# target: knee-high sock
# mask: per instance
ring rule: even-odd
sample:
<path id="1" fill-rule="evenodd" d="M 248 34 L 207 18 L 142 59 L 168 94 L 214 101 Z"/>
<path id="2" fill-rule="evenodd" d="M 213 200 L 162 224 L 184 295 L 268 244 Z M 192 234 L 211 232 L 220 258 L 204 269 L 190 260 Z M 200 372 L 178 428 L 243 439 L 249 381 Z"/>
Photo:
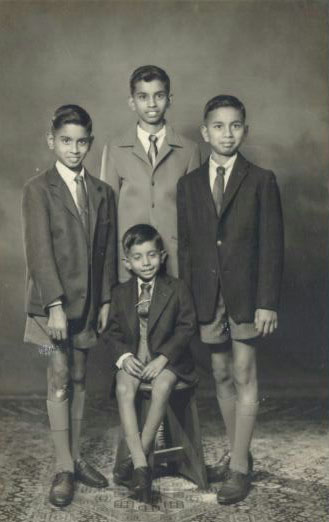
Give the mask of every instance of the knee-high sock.
<path id="1" fill-rule="evenodd" d="M 80 455 L 80 436 L 83 419 L 86 392 L 81 390 L 77 389 L 77 386 L 73 385 L 73 394 L 70 411 L 71 415 L 71 451 L 73 460 L 79 459 Z"/>
<path id="2" fill-rule="evenodd" d="M 244 473 L 248 473 L 248 453 L 256 420 L 259 404 L 260 403 L 241 403 L 237 400 L 236 407 L 236 418 L 235 437 L 233 451 L 231 458 L 230 467 L 232 470 Z"/>
<path id="3" fill-rule="evenodd" d="M 141 438 L 139 433 L 131 434 L 126 436 L 126 440 L 128 448 L 129 448 L 134 468 L 140 467 L 147 466 L 147 461 L 141 442 Z"/>
<path id="4" fill-rule="evenodd" d="M 47 407 L 52 437 L 55 449 L 56 467 L 56 471 L 69 471 L 73 472 L 73 462 L 70 449 L 69 432 L 69 402 L 67 398 L 65 401 L 59 402 L 47 400 Z"/>
<path id="5" fill-rule="evenodd" d="M 236 419 L 236 395 L 227 398 L 223 398 L 217 395 L 217 399 L 222 416 L 226 430 L 227 436 L 229 440 L 231 452 L 233 451 L 235 435 Z"/>

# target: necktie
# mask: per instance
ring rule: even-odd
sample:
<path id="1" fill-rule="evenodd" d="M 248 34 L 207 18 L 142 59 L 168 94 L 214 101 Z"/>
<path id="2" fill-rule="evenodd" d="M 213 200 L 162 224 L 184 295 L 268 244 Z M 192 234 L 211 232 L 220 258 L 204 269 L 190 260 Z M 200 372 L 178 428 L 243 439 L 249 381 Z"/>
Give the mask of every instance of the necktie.
<path id="1" fill-rule="evenodd" d="M 75 181 L 77 184 L 77 193 L 76 191 L 77 199 L 77 204 L 78 210 L 85 232 L 87 237 L 87 241 L 89 241 L 89 226 L 88 203 L 88 198 L 84 182 L 83 176 L 78 173 L 75 177 Z"/>
<path id="2" fill-rule="evenodd" d="M 224 188 L 224 182 L 225 168 L 221 166 L 220 166 L 216 168 L 217 172 L 217 176 L 216 176 L 213 188 L 213 197 L 216 210 L 218 216 L 219 216 L 223 200 Z"/>
<path id="3" fill-rule="evenodd" d="M 148 153 L 148 157 L 153 167 L 155 165 L 156 159 L 158 153 L 158 149 L 157 148 L 156 143 L 158 139 L 156 135 L 151 134 L 149 137 L 150 145 Z"/>
<path id="4" fill-rule="evenodd" d="M 142 317 L 146 317 L 148 316 L 151 300 L 151 284 L 143 283 L 141 285 L 141 291 L 137 305 L 137 311 L 138 315 Z"/>

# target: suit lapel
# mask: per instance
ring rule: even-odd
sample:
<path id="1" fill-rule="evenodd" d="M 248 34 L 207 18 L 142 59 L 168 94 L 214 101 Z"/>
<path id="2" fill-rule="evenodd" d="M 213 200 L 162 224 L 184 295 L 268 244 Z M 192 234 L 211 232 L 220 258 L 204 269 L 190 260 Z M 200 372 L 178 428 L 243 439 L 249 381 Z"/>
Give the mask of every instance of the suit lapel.
<path id="1" fill-rule="evenodd" d="M 156 169 L 161 162 L 176 148 L 182 148 L 182 143 L 178 136 L 170 125 L 166 124 L 166 134 L 158 154 L 156 158 L 156 161 L 154 169 Z"/>
<path id="2" fill-rule="evenodd" d="M 248 174 L 248 163 L 242 155 L 239 153 L 234 165 L 226 188 L 224 194 L 223 202 L 219 218 L 219 220 L 224 213 L 237 192 L 243 180 Z"/>
<path id="3" fill-rule="evenodd" d="M 53 194 L 59 198 L 70 213 L 81 223 L 81 220 L 76 206 L 70 191 L 60 175 L 57 171 L 55 165 L 48 173 L 48 177 L 50 188 Z"/>
<path id="4" fill-rule="evenodd" d="M 127 283 L 125 288 L 124 305 L 124 312 L 126 316 L 127 322 L 135 340 L 137 345 L 139 336 L 139 324 L 136 305 L 138 300 L 138 296 L 137 281 L 136 277 L 132 277 Z"/>
<path id="5" fill-rule="evenodd" d="M 123 136 L 121 138 L 118 142 L 118 146 L 123 148 L 127 147 L 132 149 L 133 154 L 143 161 L 150 167 L 150 162 L 144 148 L 141 143 L 137 136 L 137 129 L 136 125 L 129 129 L 127 133 Z"/>
<path id="6" fill-rule="evenodd" d="M 102 186 L 97 179 L 92 177 L 85 168 L 85 176 L 87 188 L 88 197 L 89 205 L 89 217 L 90 237 L 93 238 L 98 215 L 98 211 L 104 195 Z"/>
<path id="7" fill-rule="evenodd" d="M 167 278 L 164 276 L 159 275 L 156 280 L 149 312 L 148 325 L 148 332 L 150 332 L 154 326 L 161 314 L 165 308 L 169 300 L 173 293 L 173 290 Z"/>

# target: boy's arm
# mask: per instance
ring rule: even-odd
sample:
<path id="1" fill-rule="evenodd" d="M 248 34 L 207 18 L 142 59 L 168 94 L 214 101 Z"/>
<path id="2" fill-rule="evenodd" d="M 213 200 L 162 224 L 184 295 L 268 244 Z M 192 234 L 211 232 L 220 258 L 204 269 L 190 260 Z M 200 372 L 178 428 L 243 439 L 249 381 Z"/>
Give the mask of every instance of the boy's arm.
<path id="1" fill-rule="evenodd" d="M 22 205 L 23 231 L 24 247 L 28 271 L 38 291 L 43 308 L 46 309 L 49 304 L 64 297 L 64 291 L 58 273 L 53 251 L 49 219 L 48 207 L 45 193 L 43 189 L 40 185 L 29 183 L 24 187 Z"/>
<path id="2" fill-rule="evenodd" d="M 284 237 L 283 222 L 280 195 L 274 174 L 271 173 L 265 177 L 260 189 L 259 242 L 258 281 L 256 305 L 256 309 L 264 309 L 277 311 L 279 302 L 280 290 L 283 267 L 284 241 Z"/>
<path id="3" fill-rule="evenodd" d="M 178 244 L 178 259 L 179 277 L 185 281 L 189 288 L 191 288 L 192 279 L 191 266 L 191 259 L 190 250 L 189 235 L 185 193 L 183 183 L 183 178 L 178 182 L 177 189 L 177 222 Z"/>
<path id="4" fill-rule="evenodd" d="M 187 170 L 187 174 L 188 173 L 200 167 L 201 163 L 201 155 L 199 145 L 195 143 L 193 143 L 193 152 L 190 158 Z"/>
<path id="5" fill-rule="evenodd" d="M 108 328 L 105 332 L 103 338 L 105 343 L 108 344 L 112 354 L 115 365 L 119 359 L 125 354 L 135 353 L 133 347 L 127 343 L 126 336 L 121 325 L 122 321 L 118 301 L 118 293 L 114 289 L 109 315 Z"/>
<path id="6" fill-rule="evenodd" d="M 175 327 L 168 341 L 160 347 L 157 351 L 158 354 L 162 354 L 173 364 L 178 360 L 184 350 L 188 348 L 190 340 L 195 333 L 197 328 L 196 323 L 196 317 L 192 297 L 190 292 L 183 281 L 179 280 L 177 290 L 179 303 Z"/>

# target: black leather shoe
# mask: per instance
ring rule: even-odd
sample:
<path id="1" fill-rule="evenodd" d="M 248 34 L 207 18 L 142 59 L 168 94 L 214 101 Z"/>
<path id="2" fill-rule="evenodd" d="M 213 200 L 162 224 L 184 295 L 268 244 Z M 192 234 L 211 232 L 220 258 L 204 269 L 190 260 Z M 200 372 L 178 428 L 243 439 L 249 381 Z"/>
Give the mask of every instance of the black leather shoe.
<path id="1" fill-rule="evenodd" d="M 49 500 L 54 506 L 59 507 L 64 507 L 68 505 L 72 502 L 74 493 L 74 476 L 72 472 L 60 472 L 55 475 L 53 480 L 49 495 Z"/>
<path id="2" fill-rule="evenodd" d="M 217 502 L 221 504 L 234 504 L 239 502 L 245 499 L 250 489 L 250 482 L 251 484 L 250 474 L 245 474 L 235 471 L 229 470 L 226 477 L 222 487 L 217 494 Z"/>
<path id="3" fill-rule="evenodd" d="M 106 478 L 99 472 L 92 467 L 92 466 L 82 459 L 77 459 L 74 464 L 75 468 L 75 479 L 83 483 L 88 486 L 96 488 L 104 488 L 108 486 L 108 482 Z"/>
<path id="4" fill-rule="evenodd" d="M 132 476 L 131 488 L 134 492 L 137 498 L 142 502 L 147 503 L 151 503 L 151 499 L 152 495 L 151 496 L 152 482 L 152 472 L 151 468 L 147 466 L 142 467 L 134 468 Z"/>
<path id="5" fill-rule="evenodd" d="M 207 467 L 207 477 L 209 482 L 219 482 L 224 480 L 229 469 L 231 457 L 230 451 L 226 451 L 219 460 L 213 465 Z M 253 470 L 253 457 L 250 451 L 248 454 L 248 470 L 250 474 Z"/>
<path id="6" fill-rule="evenodd" d="M 133 468 L 134 470 L 132 461 L 130 457 L 128 457 L 128 458 L 122 461 L 118 467 L 114 469 L 113 474 L 113 480 L 115 484 L 119 485 L 123 485 L 127 487 L 130 487 L 131 482 L 132 478 Z"/>

